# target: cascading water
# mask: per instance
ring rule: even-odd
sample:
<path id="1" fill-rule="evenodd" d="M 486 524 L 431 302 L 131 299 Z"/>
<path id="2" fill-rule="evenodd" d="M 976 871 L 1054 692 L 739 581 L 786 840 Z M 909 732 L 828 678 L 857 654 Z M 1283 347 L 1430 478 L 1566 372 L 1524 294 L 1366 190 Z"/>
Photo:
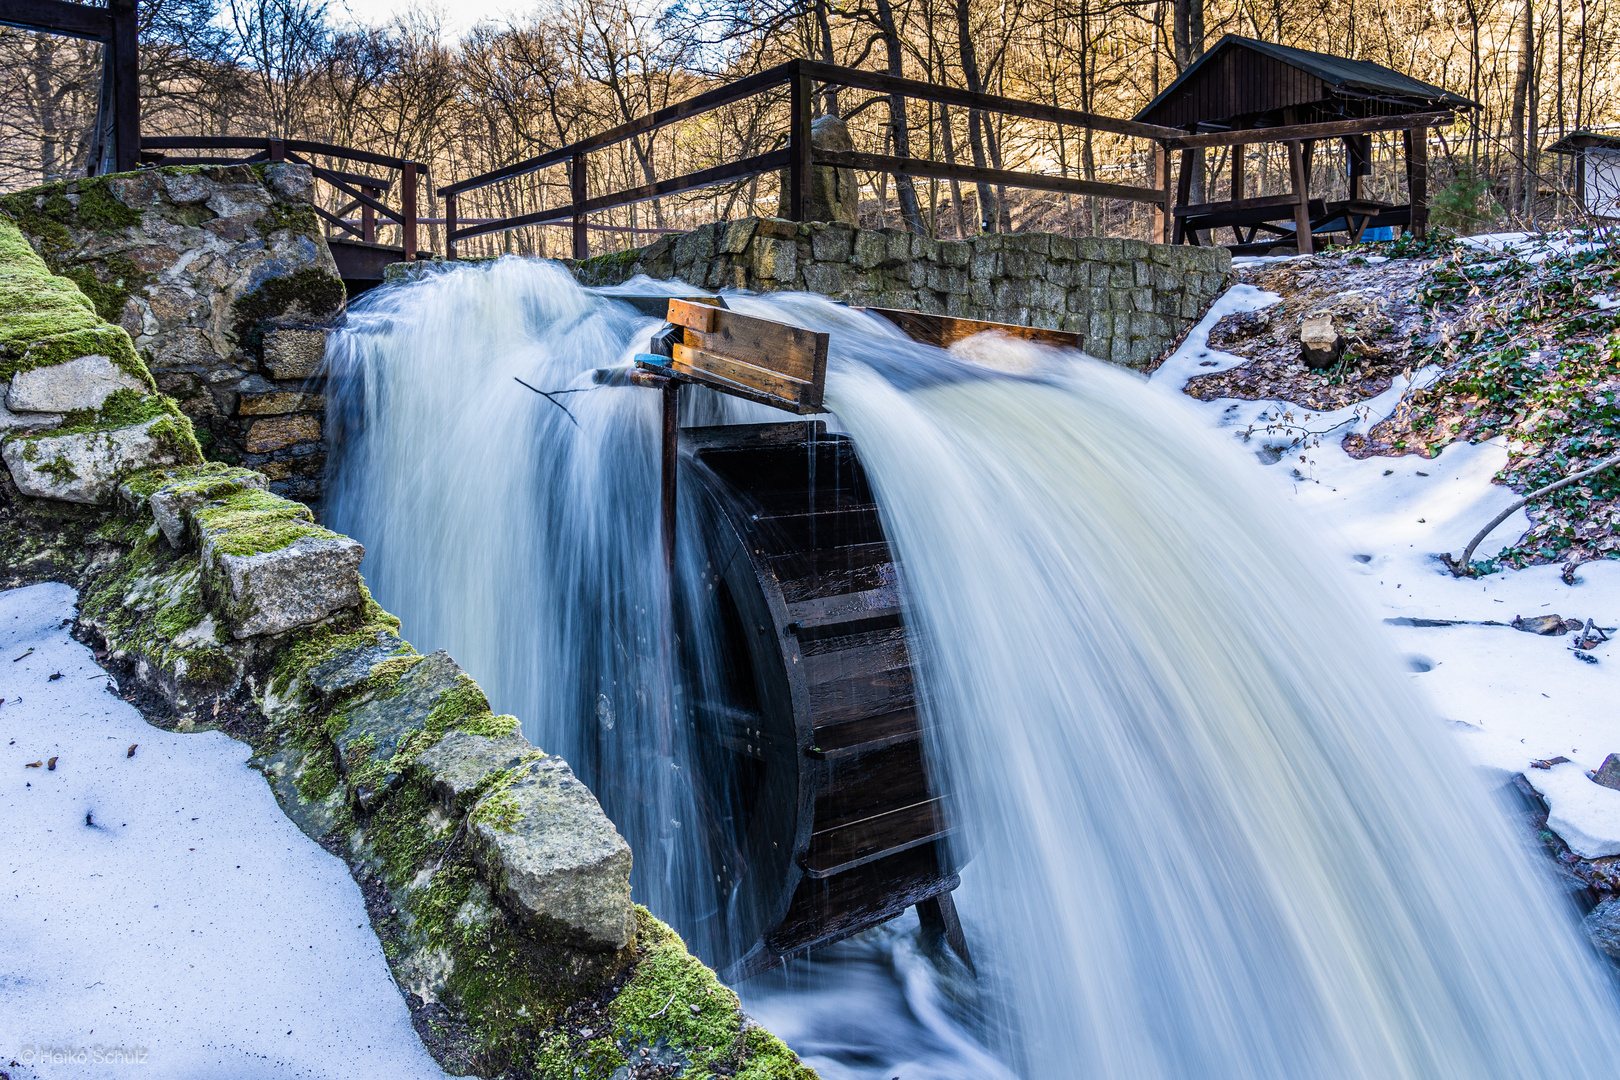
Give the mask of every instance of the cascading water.
<path id="1" fill-rule="evenodd" d="M 958 896 L 982 975 L 972 1031 L 1025 1077 L 1577 1077 L 1607 1073 L 1620 1050 L 1620 1011 L 1591 954 L 1483 791 L 1303 537 L 1275 516 L 1199 418 L 1130 375 L 1066 353 L 977 342 L 976 361 L 909 343 L 887 325 L 813 297 L 737 298 L 734 307 L 834 332 L 826 400 L 859 449 L 903 569 L 907 615 L 928 712 L 931 759 L 954 791 L 966 872 Z M 558 266 L 508 259 L 380 291 L 359 304 L 332 348 L 341 444 L 328 502 L 331 523 L 366 542 L 368 581 L 420 647 L 448 647 L 536 742 L 573 762 L 637 852 L 636 895 L 707 950 L 725 898 L 714 894 L 673 703 L 668 591 L 658 553 L 656 394 L 610 386 L 541 400 L 512 377 L 549 392 L 592 388 L 588 370 L 622 361 L 657 323 L 578 288 Z M 985 1075 L 992 1067 L 967 1036 L 934 1017 L 934 1047 L 909 1075 Z M 836 969 L 760 1000 L 768 1015 L 823 998 Z M 745 415 L 694 394 L 708 422 Z"/>

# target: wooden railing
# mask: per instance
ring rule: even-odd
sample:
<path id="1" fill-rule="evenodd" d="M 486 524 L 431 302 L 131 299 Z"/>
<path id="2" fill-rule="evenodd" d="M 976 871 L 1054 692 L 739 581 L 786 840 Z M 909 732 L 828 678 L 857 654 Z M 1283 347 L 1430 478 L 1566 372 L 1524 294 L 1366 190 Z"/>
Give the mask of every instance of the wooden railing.
<path id="1" fill-rule="evenodd" d="M 358 240 L 375 244 L 378 214 L 400 225 L 404 260 L 416 260 L 419 250 L 419 225 L 435 220 L 420 218 L 418 206 L 419 178 L 428 178 L 428 166 L 417 162 L 319 142 L 239 137 L 144 137 L 140 143 L 143 163 L 155 165 L 226 165 L 284 161 L 308 165 L 313 176 L 349 198 L 350 202 L 333 213 L 316 204 L 315 214 Z M 397 210 L 383 200 L 395 185 L 394 178 L 335 170 L 316 164 L 311 157 L 342 160 L 381 167 L 398 173 L 399 205 Z M 202 156 L 173 156 L 169 150 L 218 150 L 255 151 L 246 157 Z M 362 213 L 358 225 L 344 216 L 356 208 Z"/>
<path id="2" fill-rule="evenodd" d="M 574 258 L 588 257 L 587 214 L 785 169 L 788 175 L 787 207 L 792 220 L 807 220 L 810 210 L 812 168 L 819 165 L 1103 197 L 1153 204 L 1165 223 L 1170 216 L 1169 147 L 1188 133 L 1179 130 L 1038 103 L 956 89 L 888 75 L 797 59 L 726 85 L 539 156 L 439 188 L 437 194 L 445 200 L 446 256 L 455 259 L 457 240 L 533 225 L 572 223 Z M 1046 174 L 979 167 L 907 157 L 817 149 L 811 145 L 812 92 L 816 83 L 886 94 L 897 112 L 908 98 L 1150 140 L 1154 140 L 1154 187 L 1135 187 Z M 789 87 L 790 117 L 785 147 L 691 173 L 593 197 L 587 192 L 587 154 L 739 101 L 784 87 Z M 463 193 L 559 164 L 569 166 L 571 199 L 567 205 L 499 219 L 482 218 L 457 228 L 457 199 Z"/>

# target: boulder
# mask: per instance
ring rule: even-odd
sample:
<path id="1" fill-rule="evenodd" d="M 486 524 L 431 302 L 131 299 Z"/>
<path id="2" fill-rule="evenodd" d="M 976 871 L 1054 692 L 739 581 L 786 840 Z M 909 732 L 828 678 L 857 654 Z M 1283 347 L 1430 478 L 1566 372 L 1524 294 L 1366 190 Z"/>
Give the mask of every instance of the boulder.
<path id="1" fill-rule="evenodd" d="M 481 801 L 469 817 L 471 847 L 482 874 L 498 897 L 529 927 L 541 933 L 556 933 L 591 949 L 619 951 L 634 939 L 635 924 L 630 895 L 631 851 L 592 795 L 561 759 L 549 757 L 524 765 L 518 779 Z"/>
<path id="2" fill-rule="evenodd" d="M 1302 320 L 1300 334 L 1302 357 L 1307 367 L 1320 370 L 1332 367 L 1342 358 L 1346 349 L 1347 341 L 1338 333 L 1331 315 L 1321 315 Z"/>
<path id="3" fill-rule="evenodd" d="M 142 380 L 119 367 L 106 355 L 91 354 L 60 363 L 20 372 L 12 377 L 6 400 L 7 409 L 22 412 L 49 413 L 100 409 L 109 395 L 122 388 L 144 393 L 149 389 Z"/>
<path id="4" fill-rule="evenodd" d="M 377 695 L 348 711 L 344 728 L 333 738 L 342 767 L 360 807 L 369 811 L 398 784 L 401 775 L 388 765 L 408 736 L 427 727 L 428 718 L 447 691 L 451 690 L 464 672 L 443 649 L 415 661 L 386 696 Z M 367 769 L 373 762 L 381 768 Z"/>
<path id="5" fill-rule="evenodd" d="M 176 422 L 169 416 L 160 416 L 135 425 L 109 430 L 8 440 L 0 453 L 19 490 L 25 495 L 91 505 L 105 504 L 112 498 L 120 477 L 143 468 L 181 464 L 183 453 L 164 433 Z"/>
<path id="6" fill-rule="evenodd" d="M 273 330 L 266 334 L 264 340 L 264 362 L 272 377 L 279 380 L 300 380 L 314 378 L 320 373 L 325 356 L 325 331 L 297 328 Z"/>
<path id="7" fill-rule="evenodd" d="M 546 756 L 519 734 L 492 737 L 456 730 L 450 732 L 417 759 L 415 766 L 427 786 L 449 815 L 458 816 L 467 812 L 477 791 L 497 773 Z"/>
<path id="8" fill-rule="evenodd" d="M 839 222 L 858 227 L 858 188 L 854 170 L 832 166 L 812 166 L 809 221 Z M 815 149 L 846 152 L 855 150 L 855 146 L 846 123 L 837 116 L 825 115 L 812 122 L 811 144 Z M 790 186 L 788 172 L 780 173 L 780 194 L 778 216 L 793 221 L 796 217 L 788 203 Z"/>
<path id="9" fill-rule="evenodd" d="M 1589 938 L 1595 946 L 1616 959 L 1620 959 L 1620 898 L 1610 898 L 1598 904 L 1583 920 L 1583 926 Z"/>

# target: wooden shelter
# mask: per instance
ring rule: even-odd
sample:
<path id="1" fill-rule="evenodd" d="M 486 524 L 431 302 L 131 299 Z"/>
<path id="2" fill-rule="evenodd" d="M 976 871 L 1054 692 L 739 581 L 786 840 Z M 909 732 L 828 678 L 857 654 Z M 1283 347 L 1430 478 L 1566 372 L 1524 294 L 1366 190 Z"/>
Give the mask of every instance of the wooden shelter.
<path id="1" fill-rule="evenodd" d="M 1593 217 L 1620 220 L 1620 137 L 1579 129 L 1547 147 L 1550 152 L 1571 155 L 1575 158 L 1575 192 L 1584 211 Z"/>
<path id="2" fill-rule="evenodd" d="M 1171 242 L 1199 243 L 1199 231 L 1232 228 L 1236 243 L 1228 245 L 1235 253 L 1261 252 L 1283 243 L 1296 243 L 1300 253 L 1312 252 L 1314 235 L 1343 232 L 1357 242 L 1370 227 L 1405 226 L 1417 237 L 1427 233 L 1427 130 L 1452 121 L 1456 110 L 1479 108 L 1478 103 L 1379 65 L 1227 34 L 1133 118 L 1138 122 L 1181 129 L 1189 134 L 1171 144 L 1181 150 L 1180 179 L 1168 225 Z M 1403 132 L 1409 200 L 1404 206 L 1369 199 L 1363 185 L 1371 172 L 1371 136 L 1375 131 Z M 1287 146 L 1290 168 L 1290 192 L 1278 195 L 1245 197 L 1244 144 L 1276 142 Z M 1329 138 L 1343 139 L 1349 164 L 1349 199 L 1312 199 L 1309 189 L 1310 161 L 1317 142 Z M 1201 148 L 1231 145 L 1231 199 L 1190 204 L 1191 184 Z"/>

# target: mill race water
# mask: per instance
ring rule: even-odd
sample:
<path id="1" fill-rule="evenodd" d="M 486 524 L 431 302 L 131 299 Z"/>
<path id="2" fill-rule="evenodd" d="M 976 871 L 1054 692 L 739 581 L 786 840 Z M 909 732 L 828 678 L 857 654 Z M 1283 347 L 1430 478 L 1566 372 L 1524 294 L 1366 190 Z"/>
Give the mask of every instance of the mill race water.
<path id="1" fill-rule="evenodd" d="M 830 1077 L 1221 1078 L 1570 1078 L 1607 1075 L 1620 1055 L 1617 993 L 1575 929 L 1575 917 L 1511 831 L 1507 815 L 1424 706 L 1303 529 L 1247 480 L 1237 454 L 1169 393 L 1076 353 L 981 337 L 950 353 L 913 343 L 882 321 L 813 296 L 727 297 L 738 309 L 832 333 L 826 398 L 835 426 L 855 439 L 900 565 L 912 654 L 919 666 L 930 762 L 954 795 L 964 882 L 956 893 L 979 973 L 920 950 L 911 916 L 739 986 L 745 1004 Z M 326 517 L 365 544 L 368 584 L 421 649 L 448 648 L 536 744 L 569 760 L 634 848 L 634 895 L 709 956 L 724 937 L 725 897 L 716 894 L 678 722 L 683 693 L 670 637 L 671 591 L 659 554 L 657 393 L 596 383 L 592 370 L 625 364 L 660 324 L 616 299 L 580 288 L 558 264 L 509 257 L 378 289 L 357 302 L 329 347 L 333 453 Z M 682 423 L 780 422 L 784 414 L 702 392 L 688 393 Z M 691 543 L 682 537 L 679 588 L 692 588 Z"/>

